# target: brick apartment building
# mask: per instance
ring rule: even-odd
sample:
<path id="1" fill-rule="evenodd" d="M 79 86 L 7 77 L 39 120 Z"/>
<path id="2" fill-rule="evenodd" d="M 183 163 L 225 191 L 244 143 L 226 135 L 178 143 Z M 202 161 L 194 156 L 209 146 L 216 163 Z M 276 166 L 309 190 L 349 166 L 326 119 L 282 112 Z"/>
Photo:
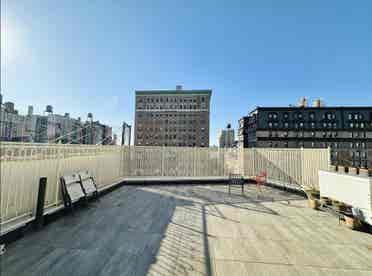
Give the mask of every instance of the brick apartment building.
<path id="1" fill-rule="evenodd" d="M 363 167 L 372 167 L 372 107 L 326 107 L 316 103 L 310 107 L 306 105 L 286 107 L 258 107 L 240 120 L 239 139 L 239 147 L 248 147 L 309 148 L 331 148 L 331 157 L 333 162 L 348 161 L 350 166 Z"/>
<path id="2" fill-rule="evenodd" d="M 175 90 L 140 90 L 136 91 L 135 113 L 135 121 L 134 144 L 138 146 L 174 146 L 197 147 L 209 147 L 209 141 L 210 103 L 212 90 L 183 90 L 181 86 L 177 86 Z"/>

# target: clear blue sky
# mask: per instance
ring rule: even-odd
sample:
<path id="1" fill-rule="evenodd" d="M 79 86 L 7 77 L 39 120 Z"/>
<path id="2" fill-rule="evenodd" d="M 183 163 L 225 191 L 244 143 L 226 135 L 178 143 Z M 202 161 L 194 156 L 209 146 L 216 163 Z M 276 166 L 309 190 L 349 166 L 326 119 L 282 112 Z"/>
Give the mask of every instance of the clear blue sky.
<path id="1" fill-rule="evenodd" d="M 15 101 L 18 108 L 25 113 L 28 104 L 34 105 L 37 112 L 41 112 L 46 104 L 53 104 L 56 113 L 70 112 L 72 116 L 85 118 L 88 112 L 93 112 L 96 119 L 117 127 L 123 121 L 134 122 L 134 89 L 174 88 L 176 84 L 182 84 L 185 89 L 213 88 L 211 120 L 211 142 L 215 143 L 218 130 L 230 122 L 236 127 L 238 119 L 256 106 L 285 105 L 297 102 L 300 96 L 322 97 L 328 105 L 372 105 L 372 1 L 314 0 L 309 1 L 287 0 L 228 1 L 208 0 L 167 1 L 139 0 L 2 0 L 1 22 L 2 26 L 2 89 L 6 100 Z"/>

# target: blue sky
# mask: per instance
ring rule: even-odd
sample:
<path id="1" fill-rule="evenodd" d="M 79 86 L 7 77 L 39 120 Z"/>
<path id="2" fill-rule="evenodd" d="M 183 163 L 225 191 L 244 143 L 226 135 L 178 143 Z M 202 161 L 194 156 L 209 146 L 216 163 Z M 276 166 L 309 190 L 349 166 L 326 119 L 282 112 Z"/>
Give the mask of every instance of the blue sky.
<path id="1" fill-rule="evenodd" d="M 15 101 L 17 108 L 24 112 L 29 104 L 34 105 L 36 112 L 42 112 L 46 104 L 53 104 L 56 113 L 70 112 L 72 116 L 86 118 L 87 112 L 93 112 L 95 118 L 116 128 L 124 121 L 133 122 L 134 112 L 134 89 L 174 88 L 179 83 L 186 89 L 213 88 L 211 120 L 211 142 L 215 144 L 218 130 L 230 122 L 236 127 L 238 119 L 256 106 L 287 105 L 296 103 L 299 97 L 304 96 L 311 98 L 321 97 L 329 105 L 372 105 L 372 1 L 315 0 L 309 1 L 287 0 L 231 1 L 205 0 L 170 1 L 82 0 L 2 0 L 1 20 L 2 42 L 2 65 L 1 69 L 2 89 L 5 99 Z"/>

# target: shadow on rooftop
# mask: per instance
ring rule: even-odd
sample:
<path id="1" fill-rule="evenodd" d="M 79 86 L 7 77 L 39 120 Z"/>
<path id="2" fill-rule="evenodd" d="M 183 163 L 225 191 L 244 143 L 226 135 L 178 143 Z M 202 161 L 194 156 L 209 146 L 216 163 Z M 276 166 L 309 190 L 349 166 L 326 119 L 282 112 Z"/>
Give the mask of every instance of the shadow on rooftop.
<path id="1" fill-rule="evenodd" d="M 234 188 L 229 196 L 226 184 L 215 186 L 189 186 L 185 189 L 178 186 L 124 186 L 102 197 L 99 201 L 93 202 L 87 207 L 78 209 L 73 213 L 63 217 L 49 224 L 40 231 L 31 233 L 8 247 L 6 254 L 2 256 L 2 267 L 4 275 L 142 275 L 159 275 L 163 276 L 176 274 L 203 275 L 211 275 L 211 264 L 208 238 L 213 238 L 208 232 L 207 216 L 213 216 L 232 221 L 232 219 L 225 217 L 219 206 L 223 205 L 278 216 L 279 214 L 262 203 L 273 201 L 299 199 L 300 197 L 272 189 L 263 197 L 257 199 L 254 185 L 248 186 L 244 195 Z"/>
<path id="2" fill-rule="evenodd" d="M 174 197 L 142 188 L 125 186 L 103 197 L 97 202 L 92 203 L 91 207 L 78 209 L 72 214 L 63 217 L 45 227 L 41 231 L 31 233 L 23 238 L 8 246 L 6 254 L 2 256 L 2 272 L 7 275 L 174 275 L 174 271 L 185 272 L 189 271 L 196 275 L 210 275 L 210 267 L 208 241 L 205 218 L 202 207 L 189 200 Z M 200 213 L 187 213 L 185 207 L 200 208 Z"/>

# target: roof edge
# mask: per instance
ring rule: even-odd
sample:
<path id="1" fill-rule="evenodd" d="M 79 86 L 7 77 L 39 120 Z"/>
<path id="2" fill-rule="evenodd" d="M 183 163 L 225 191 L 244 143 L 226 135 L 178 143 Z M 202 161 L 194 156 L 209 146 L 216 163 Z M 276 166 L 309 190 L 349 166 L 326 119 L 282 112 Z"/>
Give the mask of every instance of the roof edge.
<path id="1" fill-rule="evenodd" d="M 136 95 L 142 95 L 161 94 L 206 94 L 211 95 L 212 93 L 212 89 L 208 89 L 188 90 L 181 89 L 183 90 L 174 90 L 176 89 L 171 90 L 167 89 L 169 90 L 135 90 Z"/>

